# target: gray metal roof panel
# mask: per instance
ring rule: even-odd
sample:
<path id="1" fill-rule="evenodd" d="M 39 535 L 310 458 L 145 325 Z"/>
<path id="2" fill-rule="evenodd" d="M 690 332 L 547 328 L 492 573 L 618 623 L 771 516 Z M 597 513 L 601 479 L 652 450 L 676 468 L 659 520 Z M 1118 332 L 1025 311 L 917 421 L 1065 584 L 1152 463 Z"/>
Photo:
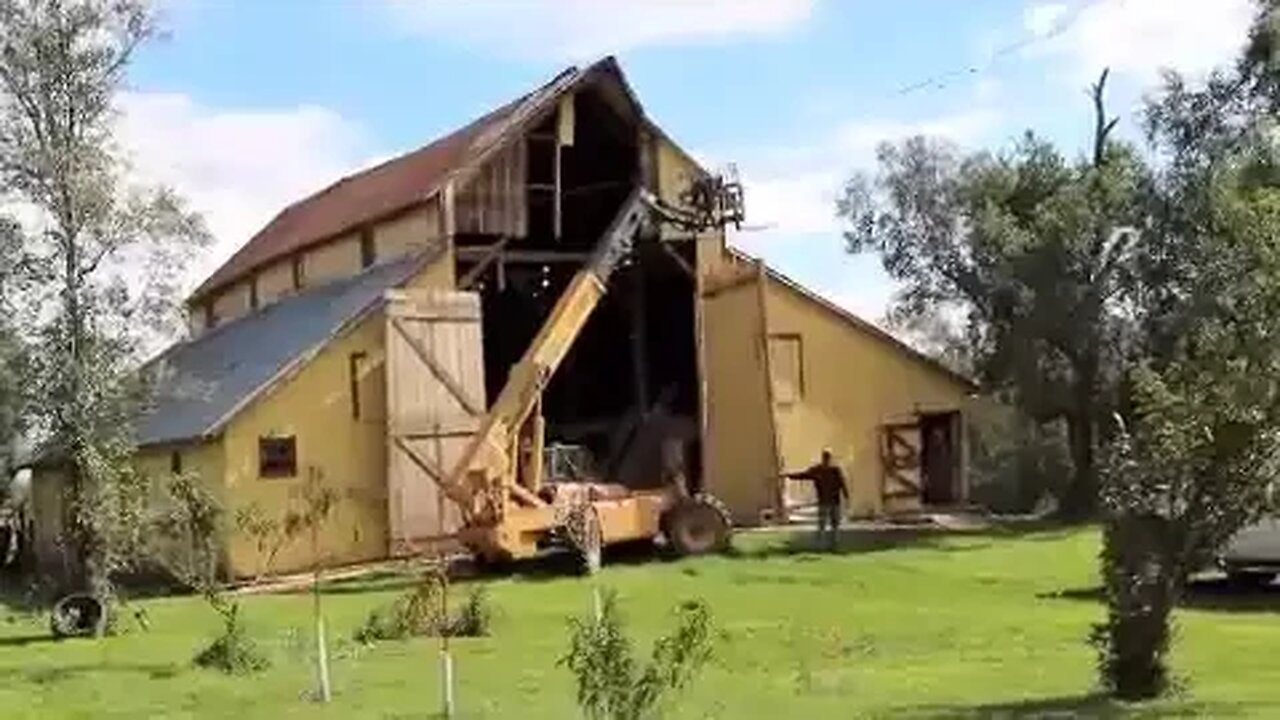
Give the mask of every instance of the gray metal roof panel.
<path id="1" fill-rule="evenodd" d="M 324 344 L 341 326 L 381 300 L 385 291 L 404 283 L 425 261 L 420 255 L 378 265 L 350 278 L 341 279 L 280 300 L 258 311 L 215 328 L 191 340 L 175 344 L 147 366 L 155 384 L 150 406 L 138 423 L 136 439 L 140 446 L 187 440 L 203 436 L 300 356 Z"/>

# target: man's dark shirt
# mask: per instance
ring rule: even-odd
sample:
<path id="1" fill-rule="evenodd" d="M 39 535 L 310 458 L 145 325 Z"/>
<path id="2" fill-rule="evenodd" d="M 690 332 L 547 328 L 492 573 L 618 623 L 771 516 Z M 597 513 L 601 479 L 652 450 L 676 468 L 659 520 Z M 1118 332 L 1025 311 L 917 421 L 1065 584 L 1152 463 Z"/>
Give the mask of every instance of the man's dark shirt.
<path id="1" fill-rule="evenodd" d="M 843 473 L 837 465 L 828 465 L 816 464 L 805 470 L 789 476 L 798 479 L 807 479 L 813 481 L 819 505 L 826 506 L 837 505 L 842 495 L 847 497 L 847 490 Z"/>

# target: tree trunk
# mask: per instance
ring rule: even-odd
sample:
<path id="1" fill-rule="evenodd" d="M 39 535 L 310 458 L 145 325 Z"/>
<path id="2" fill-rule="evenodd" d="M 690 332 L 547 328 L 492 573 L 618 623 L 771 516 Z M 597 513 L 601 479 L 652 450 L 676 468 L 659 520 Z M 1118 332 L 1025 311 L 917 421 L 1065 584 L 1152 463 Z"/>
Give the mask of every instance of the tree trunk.
<path id="1" fill-rule="evenodd" d="M 1067 419 L 1070 451 L 1073 468 L 1073 476 L 1061 502 L 1060 513 L 1064 519 L 1071 521 L 1089 520 L 1095 516 L 1098 503 L 1098 470 L 1096 466 L 1095 449 L 1097 438 L 1097 387 L 1098 365 L 1096 352 L 1086 352 L 1075 366 L 1075 374 L 1073 410 Z"/>
<path id="2" fill-rule="evenodd" d="M 1063 496 L 1060 508 L 1060 513 L 1064 519 L 1075 521 L 1086 520 L 1094 516 L 1097 506 L 1098 484 L 1094 450 L 1095 432 L 1095 424 L 1092 415 L 1078 413 L 1068 418 L 1068 437 L 1073 468 L 1071 481 Z"/>

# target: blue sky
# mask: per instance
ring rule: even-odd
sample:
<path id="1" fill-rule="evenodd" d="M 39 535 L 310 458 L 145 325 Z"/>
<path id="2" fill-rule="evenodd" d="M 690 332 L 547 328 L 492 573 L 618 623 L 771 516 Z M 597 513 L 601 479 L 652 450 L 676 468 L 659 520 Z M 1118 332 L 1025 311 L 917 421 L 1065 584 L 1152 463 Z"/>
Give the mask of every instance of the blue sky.
<path id="1" fill-rule="evenodd" d="M 142 175 L 176 185 L 206 214 L 219 242 L 193 269 L 193 282 L 211 270 L 284 205 L 372 162 L 412 149 L 543 82 L 564 67 L 615 53 L 650 115 L 681 145 L 712 166 L 734 161 L 746 180 L 750 229 L 732 241 L 870 319 L 878 319 L 894 289 L 872 258 L 844 254 L 832 205 L 840 180 L 854 170 L 871 167 L 875 144 L 919 132 L 946 136 L 969 148 L 998 147 L 1029 126 L 1076 152 L 1087 143 L 1091 120 L 1085 89 L 1104 65 L 1114 68 L 1113 106 L 1132 136 L 1139 99 L 1163 65 L 1194 74 L 1233 57 L 1250 18 L 1249 0 L 420 0 L 170 0 L 163 10 L 169 37 L 139 54 L 123 106 L 123 136 Z"/>

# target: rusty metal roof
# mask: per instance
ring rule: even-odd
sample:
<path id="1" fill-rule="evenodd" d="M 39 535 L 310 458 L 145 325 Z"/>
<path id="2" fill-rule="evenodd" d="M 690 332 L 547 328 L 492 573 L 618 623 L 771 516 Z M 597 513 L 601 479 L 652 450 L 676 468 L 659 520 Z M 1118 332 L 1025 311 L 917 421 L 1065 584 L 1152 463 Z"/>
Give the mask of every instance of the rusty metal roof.
<path id="1" fill-rule="evenodd" d="M 193 302 L 280 258 L 423 203 L 442 189 L 446 182 L 458 172 L 475 165 L 545 111 L 560 95 L 600 69 L 622 76 L 615 60 L 610 56 L 583 70 L 572 66 L 541 87 L 493 111 L 430 144 L 343 179 L 283 210 L 209 277 L 191 295 L 188 302 Z"/>

